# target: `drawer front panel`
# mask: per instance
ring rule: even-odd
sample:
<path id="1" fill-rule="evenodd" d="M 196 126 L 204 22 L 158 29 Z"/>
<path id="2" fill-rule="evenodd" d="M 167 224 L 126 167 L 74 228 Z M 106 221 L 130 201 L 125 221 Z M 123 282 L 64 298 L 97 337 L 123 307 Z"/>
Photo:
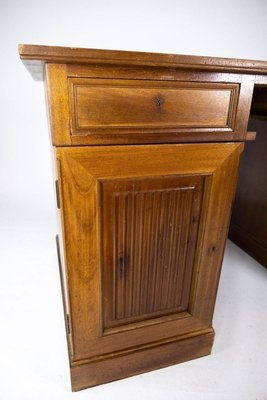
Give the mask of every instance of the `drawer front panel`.
<path id="1" fill-rule="evenodd" d="M 97 79 L 85 78 L 69 78 L 69 83 L 71 118 L 71 131 L 73 135 L 88 135 L 101 132 L 106 134 L 127 133 L 146 130 L 161 131 L 171 129 L 175 130 L 192 128 L 196 129 L 203 128 L 233 130 L 239 89 L 239 84 L 215 83 L 167 82 L 134 80 Z"/>
<path id="2" fill-rule="evenodd" d="M 254 82 L 253 77 L 242 75 L 196 73 L 190 72 L 183 73 L 168 69 L 159 71 L 143 69 L 112 68 L 95 66 L 90 68 L 76 65 L 46 64 L 46 78 L 47 96 L 49 103 L 49 116 L 53 145 L 58 146 L 87 145 L 146 144 L 191 142 L 240 141 L 245 139 L 246 135 L 248 118 Z"/>

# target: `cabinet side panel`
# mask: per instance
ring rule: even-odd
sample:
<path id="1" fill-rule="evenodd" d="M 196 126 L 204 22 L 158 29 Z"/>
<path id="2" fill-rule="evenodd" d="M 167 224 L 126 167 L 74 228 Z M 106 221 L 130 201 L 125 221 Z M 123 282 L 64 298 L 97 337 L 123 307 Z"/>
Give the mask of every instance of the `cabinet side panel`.
<path id="1" fill-rule="evenodd" d="M 210 195 L 210 199 L 203 200 L 208 202 L 207 207 L 207 216 L 205 224 L 205 231 L 202 242 L 200 243 L 198 252 L 200 260 L 197 270 L 196 287 L 194 297 L 198 301 L 193 301 L 190 310 L 191 314 L 206 324 L 211 325 L 219 280 L 226 241 L 229 227 L 232 205 L 235 192 L 238 172 L 239 168 L 240 156 L 245 145 L 241 142 L 226 159 L 219 165 L 213 174 Z"/>
<path id="2" fill-rule="evenodd" d="M 98 338 L 101 333 L 99 323 L 100 319 L 99 310 L 100 285 L 99 278 L 99 255 L 98 208 L 97 199 L 98 183 L 90 173 L 85 173 L 81 165 L 72 158 L 68 157 L 66 151 L 60 151 L 57 148 L 57 157 L 60 161 L 61 169 L 60 181 L 61 211 L 64 230 L 64 243 L 66 258 L 66 270 L 68 291 L 70 312 L 71 330 L 71 335 L 73 342 L 73 358 L 80 357 L 84 352 L 88 339 Z"/>

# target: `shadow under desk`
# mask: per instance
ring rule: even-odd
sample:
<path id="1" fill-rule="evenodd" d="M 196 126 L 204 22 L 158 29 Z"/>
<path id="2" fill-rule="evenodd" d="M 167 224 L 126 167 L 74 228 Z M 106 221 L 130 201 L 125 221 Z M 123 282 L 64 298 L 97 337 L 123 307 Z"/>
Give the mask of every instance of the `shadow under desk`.
<path id="1" fill-rule="evenodd" d="M 252 141 L 246 142 L 245 149 L 241 159 L 240 169 L 236 194 L 231 221 L 229 233 L 229 238 L 240 247 L 254 258 L 260 263 L 267 268 L 267 86 L 255 86 L 252 102 L 250 117 L 248 126 L 248 130 L 257 132 L 256 140 Z"/>

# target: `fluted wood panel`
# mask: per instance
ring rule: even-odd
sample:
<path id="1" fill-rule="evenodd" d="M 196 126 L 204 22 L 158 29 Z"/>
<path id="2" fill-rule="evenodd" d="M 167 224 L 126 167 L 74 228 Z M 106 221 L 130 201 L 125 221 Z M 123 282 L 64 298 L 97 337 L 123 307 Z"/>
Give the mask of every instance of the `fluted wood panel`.
<path id="1" fill-rule="evenodd" d="M 104 183 L 103 195 L 107 209 L 104 213 L 104 227 L 113 226 L 112 230 L 108 228 L 106 234 L 107 256 L 104 260 L 107 270 L 104 276 L 104 285 L 108 299 L 105 315 L 105 326 L 136 320 L 145 316 L 147 318 L 186 310 L 188 306 L 197 228 L 199 218 L 202 189 L 202 177 L 165 177 L 145 179 L 141 181 L 126 181 L 118 183 Z"/>

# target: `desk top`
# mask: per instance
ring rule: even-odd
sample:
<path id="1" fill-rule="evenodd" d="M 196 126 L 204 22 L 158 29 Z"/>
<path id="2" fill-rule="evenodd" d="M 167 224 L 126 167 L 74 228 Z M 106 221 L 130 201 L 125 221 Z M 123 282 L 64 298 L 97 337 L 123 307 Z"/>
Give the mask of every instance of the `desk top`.
<path id="1" fill-rule="evenodd" d="M 35 80 L 43 80 L 43 71 L 45 63 L 88 64 L 101 65 L 116 65 L 133 66 L 154 67 L 171 68 L 175 69 L 214 72 L 241 73 L 267 75 L 267 61 L 225 58 L 170 54 L 139 52 L 129 51 L 107 50 L 91 49 L 67 47 L 50 46 L 22 44 L 19 47 L 19 55 L 25 65 Z"/>

